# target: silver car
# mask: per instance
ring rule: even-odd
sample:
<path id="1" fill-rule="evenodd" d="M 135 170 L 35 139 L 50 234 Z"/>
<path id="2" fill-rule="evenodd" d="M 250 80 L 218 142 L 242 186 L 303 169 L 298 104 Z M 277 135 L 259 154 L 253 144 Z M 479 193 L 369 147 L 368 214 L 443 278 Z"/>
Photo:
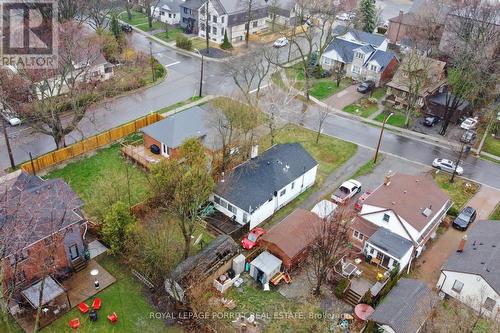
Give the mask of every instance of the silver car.
<path id="1" fill-rule="evenodd" d="M 463 169 L 460 165 L 456 166 L 455 162 L 452 161 L 447 159 L 442 159 L 438 158 L 433 161 L 432 166 L 440 170 L 446 171 L 452 173 L 454 172 L 456 167 L 456 172 L 459 176 L 463 174 Z"/>

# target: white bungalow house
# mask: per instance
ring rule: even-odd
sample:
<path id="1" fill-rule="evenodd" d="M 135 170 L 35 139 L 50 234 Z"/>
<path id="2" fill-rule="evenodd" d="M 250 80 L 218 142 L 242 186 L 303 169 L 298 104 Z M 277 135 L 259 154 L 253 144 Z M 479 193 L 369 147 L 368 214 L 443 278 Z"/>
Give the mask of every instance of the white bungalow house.
<path id="1" fill-rule="evenodd" d="M 500 315 L 500 242 L 499 238 L 500 232 L 500 222 L 483 220 L 477 222 L 463 239 L 461 240 L 456 252 L 452 254 L 442 268 L 437 287 L 441 296 L 452 297 L 467 305 L 486 316 L 498 319 Z"/>
<path id="2" fill-rule="evenodd" d="M 276 144 L 261 154 L 241 164 L 225 175 L 217 184 L 215 191 L 211 196 L 211 200 L 217 210 L 242 225 L 249 223 L 251 230 L 314 184 L 318 166 L 316 160 L 298 143 Z"/>
<path id="3" fill-rule="evenodd" d="M 391 270 L 397 264 L 401 272 L 406 266 L 409 270 L 412 259 L 419 256 L 428 240 L 436 237 L 436 230 L 452 203 L 449 197 L 439 188 L 430 175 L 409 175 L 398 173 L 385 179 L 384 183 L 374 190 L 363 203 L 362 210 L 350 226 L 351 231 L 350 238 L 351 243 L 363 251 L 366 257 L 370 257 L 372 261 L 381 266 Z"/>
<path id="4" fill-rule="evenodd" d="M 248 2 L 231 0 L 209 0 L 198 9 L 198 36 L 206 38 L 206 31 L 208 30 L 210 40 L 219 44 L 223 42 L 225 32 L 227 32 L 228 39 L 232 43 L 240 42 L 245 40 L 246 30 L 246 25 L 248 21 Z M 267 30 L 266 20 L 268 17 L 268 3 L 264 0 L 255 0 L 252 3 L 250 26 L 249 34 L 255 34 Z M 206 9 L 208 5 L 208 26 L 207 26 Z"/>
<path id="5" fill-rule="evenodd" d="M 387 51 L 388 41 L 385 37 L 353 29 L 349 29 L 344 26 L 336 26 L 334 32 L 337 36 L 333 40 L 327 47 L 320 60 L 321 66 L 325 69 L 330 69 L 340 67 L 344 69 L 347 76 L 359 81 L 370 80 L 374 81 L 377 86 L 391 78 L 399 62 L 396 56 L 393 52 Z"/>
<path id="6" fill-rule="evenodd" d="M 170 24 L 171 25 L 179 24 L 181 19 L 181 6 L 186 0 L 160 0 L 155 6 L 151 6 L 152 16 L 157 20 L 161 22 Z"/>

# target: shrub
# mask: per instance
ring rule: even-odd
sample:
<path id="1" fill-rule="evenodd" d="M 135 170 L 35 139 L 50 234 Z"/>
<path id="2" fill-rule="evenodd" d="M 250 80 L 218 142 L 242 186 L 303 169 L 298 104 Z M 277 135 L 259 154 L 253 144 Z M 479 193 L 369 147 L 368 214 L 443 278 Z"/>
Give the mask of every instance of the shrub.
<path id="1" fill-rule="evenodd" d="M 343 297 L 344 292 L 348 285 L 349 281 L 348 279 L 344 278 L 343 279 L 339 281 L 337 285 L 335 286 L 335 290 L 334 292 L 336 297 L 340 299 L 341 298 Z"/>
<path id="2" fill-rule="evenodd" d="M 455 206 L 453 206 L 448 210 L 447 214 L 453 217 L 457 217 L 459 213 L 459 209 Z"/>
<path id="3" fill-rule="evenodd" d="M 192 50 L 192 41 L 187 37 L 183 36 L 179 34 L 176 38 L 176 46 L 182 49 L 188 50 Z"/>
<path id="4" fill-rule="evenodd" d="M 104 241 L 109 247 L 109 254 L 116 254 L 123 251 L 123 249 L 128 230 L 134 225 L 135 221 L 134 217 L 130 214 L 129 207 L 121 201 L 114 203 L 111 207 L 104 219 L 101 231 L 101 235 Z"/>
<path id="5" fill-rule="evenodd" d="M 232 44 L 229 41 L 227 35 L 227 30 L 225 30 L 224 33 L 224 39 L 222 45 L 221 43 L 221 48 L 225 50 L 230 49 L 232 48 Z"/>

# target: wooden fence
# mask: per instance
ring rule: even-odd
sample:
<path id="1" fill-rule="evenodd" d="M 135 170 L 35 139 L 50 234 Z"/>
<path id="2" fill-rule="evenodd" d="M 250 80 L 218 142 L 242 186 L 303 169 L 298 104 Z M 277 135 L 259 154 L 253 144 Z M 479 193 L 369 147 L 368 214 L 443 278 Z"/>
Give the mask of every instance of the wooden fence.
<path id="1" fill-rule="evenodd" d="M 145 116 L 107 131 L 85 139 L 64 148 L 59 149 L 33 159 L 33 162 L 29 161 L 21 165 L 21 169 L 29 173 L 38 172 L 73 158 L 107 145 L 111 143 L 135 132 L 144 127 L 163 119 L 161 115 L 157 113 L 152 113 Z"/>

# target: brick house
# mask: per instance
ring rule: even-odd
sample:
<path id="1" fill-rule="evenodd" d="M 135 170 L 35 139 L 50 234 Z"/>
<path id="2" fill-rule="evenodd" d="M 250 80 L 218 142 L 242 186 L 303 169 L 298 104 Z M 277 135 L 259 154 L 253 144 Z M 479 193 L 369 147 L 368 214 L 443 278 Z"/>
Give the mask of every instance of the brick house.
<path id="1" fill-rule="evenodd" d="M 379 265 L 391 270 L 398 263 L 400 271 L 411 264 L 412 259 L 419 256 L 424 249 L 428 240 L 435 238 L 437 229 L 452 204 L 450 198 L 439 188 L 430 175 L 409 175 L 398 173 L 390 177 L 386 177 L 385 181 L 371 193 L 363 203 L 361 211 L 350 225 L 350 241 L 352 245 L 363 251 L 365 255 L 377 260 Z"/>
<path id="2" fill-rule="evenodd" d="M 20 171 L 6 176 L 0 184 L 2 191 L 0 203 L 0 243 L 2 243 L 1 263 L 4 271 L 4 291 L 13 291 L 14 296 L 25 287 L 42 278 L 45 274 L 42 270 L 51 275 L 67 274 L 73 270 L 77 270 L 85 266 L 86 261 L 84 257 L 85 246 L 83 237 L 86 229 L 86 221 L 80 210 L 83 203 L 67 184 L 61 179 L 42 180 L 41 178 Z"/>

